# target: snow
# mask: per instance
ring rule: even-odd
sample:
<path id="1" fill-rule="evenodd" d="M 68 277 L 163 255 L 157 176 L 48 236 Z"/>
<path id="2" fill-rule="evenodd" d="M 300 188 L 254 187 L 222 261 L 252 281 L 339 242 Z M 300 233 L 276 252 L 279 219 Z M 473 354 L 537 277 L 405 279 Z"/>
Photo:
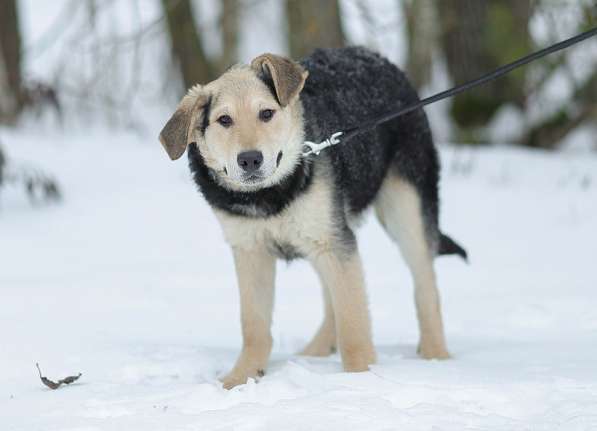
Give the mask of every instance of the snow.
<path id="1" fill-rule="evenodd" d="M 368 373 L 343 374 L 339 356 L 308 358 L 294 355 L 308 342 L 322 319 L 322 301 L 317 279 L 306 263 L 279 264 L 273 331 L 275 346 L 266 377 L 226 392 L 217 379 L 231 368 L 241 345 L 238 300 L 231 256 L 215 218 L 191 182 L 185 161 L 170 162 L 155 138 L 168 112 L 156 120 L 156 111 L 175 106 L 172 70 L 163 67 L 168 56 L 167 42 L 152 32 L 144 38 L 140 70 L 144 90 L 120 113 L 104 113 L 67 92 L 63 100 L 67 114 L 64 133 L 53 129 L 52 118 L 28 116 L 18 131 L 0 130 L 0 140 L 14 163 L 39 165 L 59 178 L 65 197 L 61 204 L 31 205 L 19 188 L 0 189 L 0 431 L 203 430 L 582 430 L 597 430 L 597 273 L 594 268 L 597 243 L 597 163 L 594 128 L 584 128 L 566 141 L 565 153 L 530 152 L 504 147 L 474 149 L 442 145 L 442 225 L 445 231 L 466 246 L 471 257 L 470 266 L 453 257 L 436 260 L 448 345 L 453 357 L 447 361 L 423 361 L 415 353 L 418 335 L 410 277 L 395 247 L 371 218 L 358 233 L 366 274 L 379 361 Z M 103 80 L 90 92 L 92 101 L 105 94 L 127 96 L 133 61 L 131 43 L 115 53 L 97 48 L 96 41 L 133 35 L 159 16 L 159 2 L 110 2 L 100 5 L 94 31 L 88 31 L 85 7 L 69 11 L 71 2 L 21 0 L 26 77 L 81 88 L 102 66 Z M 404 17 L 391 0 L 378 0 L 372 14 L 378 28 L 395 30 L 370 32 L 353 1 L 342 0 L 343 21 L 352 43 L 371 43 L 399 64 L 405 64 Z M 240 54 L 244 62 L 265 51 L 282 52 L 286 49 L 279 17 L 283 13 L 278 2 L 266 0 L 244 10 Z M 492 127 L 493 138 L 508 142 L 529 118 L 507 107 Z M 565 89 L 556 75 L 547 94 L 532 102 L 531 120 L 544 116 Z M 446 104 L 436 104 L 428 110 L 436 136 L 443 142 L 451 134 Z M 49 379 L 83 372 L 77 383 L 52 391 L 40 383 L 34 363 L 38 362 Z M 196 11 L 201 28 L 213 29 L 217 2 L 201 0 Z M 421 94 L 430 95 L 451 86 L 442 61 L 436 61 L 433 84 Z M 574 76 L 579 78 L 591 70 L 588 41 L 574 56 Z M 541 47 L 554 37 L 546 20 L 534 19 L 531 31 Z M 135 134 L 109 130 L 104 123 L 125 126 L 132 120 L 142 123 Z M 561 21 L 555 33 L 563 39 L 579 17 L 571 16 Z M 207 32 L 205 48 L 210 56 L 218 52 L 219 41 Z M 71 17 L 61 29 L 61 13 Z"/>
<path id="2" fill-rule="evenodd" d="M 216 378 L 231 369 L 240 346 L 239 308 L 231 256 L 213 215 L 191 182 L 184 160 L 172 164 L 155 139 L 160 123 L 150 135 L 142 136 L 98 129 L 61 132 L 30 127 L 17 132 L 0 129 L 0 137 L 14 162 L 35 162 L 56 175 L 65 193 L 62 204 L 30 206 L 20 189 L 10 188 L 0 194 L 0 389 L 0 427 L 3 431 L 58 430 L 417 430 L 594 430 L 597 426 L 597 277 L 594 266 L 597 240 L 597 157 L 587 152 L 542 153 L 499 147 L 474 150 L 443 146 L 442 223 L 444 230 L 465 245 L 471 256 L 470 266 L 453 257 L 436 260 L 448 342 L 453 359 L 427 362 L 416 357 L 417 330 L 410 277 L 396 249 L 371 218 L 359 232 L 379 361 L 368 373 L 343 374 L 339 355 L 315 359 L 294 355 L 313 336 L 322 316 L 320 292 L 315 276 L 305 263 L 279 264 L 273 332 L 276 344 L 266 377 L 226 392 Z M 39 362 L 45 375 L 55 380 L 82 371 L 81 381 L 53 392 L 39 382 L 35 362 Z"/>

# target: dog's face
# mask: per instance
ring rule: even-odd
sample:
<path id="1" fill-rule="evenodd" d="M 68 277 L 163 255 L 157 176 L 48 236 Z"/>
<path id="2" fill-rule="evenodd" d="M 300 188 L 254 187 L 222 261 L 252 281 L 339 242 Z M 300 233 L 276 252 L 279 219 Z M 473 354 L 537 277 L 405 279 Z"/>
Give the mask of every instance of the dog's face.
<path id="1" fill-rule="evenodd" d="M 196 142 L 206 165 L 214 171 L 219 182 L 232 189 L 245 191 L 259 189 L 273 185 L 292 172 L 300 158 L 303 144 L 302 108 L 299 101 L 299 94 L 308 75 L 297 63 L 285 58 L 265 53 L 252 61 L 251 66 L 237 66 L 230 69 L 219 78 L 204 86 L 198 85 L 190 90 L 160 134 L 160 140 L 171 158 L 176 159 L 180 157 L 189 143 Z"/>

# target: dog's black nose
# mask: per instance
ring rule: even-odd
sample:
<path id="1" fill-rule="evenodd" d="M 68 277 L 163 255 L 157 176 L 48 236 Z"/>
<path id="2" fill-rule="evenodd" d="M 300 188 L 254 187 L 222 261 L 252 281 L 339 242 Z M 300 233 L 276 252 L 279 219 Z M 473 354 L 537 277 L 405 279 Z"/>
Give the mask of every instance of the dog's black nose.
<path id="1" fill-rule="evenodd" d="M 237 158 L 237 162 L 240 167 L 247 173 L 251 173 L 257 170 L 261 165 L 263 161 L 263 154 L 259 151 L 252 150 L 250 151 L 246 151 L 238 154 Z"/>

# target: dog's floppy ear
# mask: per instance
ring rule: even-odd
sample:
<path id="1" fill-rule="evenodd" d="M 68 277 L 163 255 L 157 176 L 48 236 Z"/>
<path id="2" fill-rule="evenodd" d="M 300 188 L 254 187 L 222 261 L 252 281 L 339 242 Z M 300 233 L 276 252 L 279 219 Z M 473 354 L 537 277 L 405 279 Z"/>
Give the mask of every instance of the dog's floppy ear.
<path id="1" fill-rule="evenodd" d="M 301 65 L 287 58 L 272 54 L 267 53 L 257 57 L 251 62 L 251 66 L 258 74 L 263 73 L 267 78 L 271 78 L 278 101 L 282 107 L 288 105 L 301 91 L 308 76 L 308 72 L 303 69 Z"/>
<path id="2" fill-rule="evenodd" d="M 209 97 L 202 87 L 198 85 L 192 88 L 182 100 L 173 115 L 168 121 L 160 133 L 159 138 L 169 157 L 173 160 L 180 158 L 184 153 L 188 144 L 192 141 L 194 127 L 205 113 L 207 106 L 210 100 Z"/>

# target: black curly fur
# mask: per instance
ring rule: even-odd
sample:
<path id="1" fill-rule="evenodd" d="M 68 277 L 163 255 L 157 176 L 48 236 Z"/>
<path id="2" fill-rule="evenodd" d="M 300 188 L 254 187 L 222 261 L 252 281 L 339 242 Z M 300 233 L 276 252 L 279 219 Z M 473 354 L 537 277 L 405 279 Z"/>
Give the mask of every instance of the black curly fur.
<path id="1" fill-rule="evenodd" d="M 345 130 L 368 119 L 417 101 L 418 95 L 404 74 L 394 65 L 379 55 L 360 46 L 340 49 L 319 49 L 301 63 L 310 73 L 301 95 L 305 113 L 306 140 L 318 142 L 335 132 Z M 420 109 L 384 124 L 369 132 L 362 133 L 349 142 L 332 147 L 324 152 L 333 165 L 337 183 L 344 192 L 351 211 L 356 214 L 364 210 L 373 200 L 390 168 L 415 186 L 422 198 L 428 222 L 437 223 L 439 163 L 424 110 Z"/>

